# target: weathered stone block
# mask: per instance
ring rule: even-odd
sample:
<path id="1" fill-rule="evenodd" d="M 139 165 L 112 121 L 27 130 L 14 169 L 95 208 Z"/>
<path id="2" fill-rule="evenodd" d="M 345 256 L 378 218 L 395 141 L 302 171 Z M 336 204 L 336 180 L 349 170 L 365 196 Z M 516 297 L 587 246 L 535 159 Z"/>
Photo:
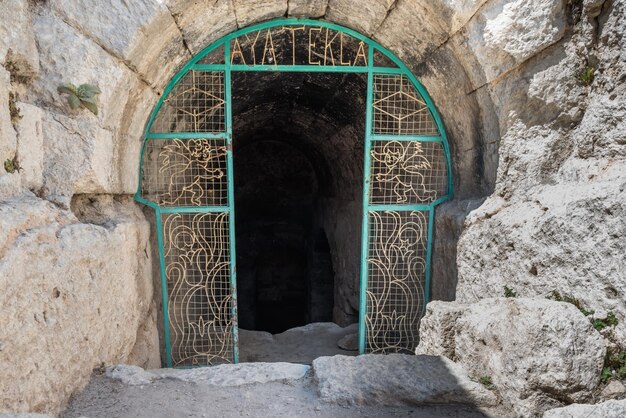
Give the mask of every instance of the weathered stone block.
<path id="1" fill-rule="evenodd" d="M 330 21 L 352 28 L 367 36 L 372 35 L 381 24 L 385 18 L 389 7 L 393 4 L 393 0 L 365 0 L 356 2 L 349 0 L 329 0 L 325 18 Z"/>
<path id="2" fill-rule="evenodd" d="M 111 193 L 114 166 L 113 162 L 114 150 L 112 132 L 99 127 L 91 117 L 86 116 L 73 119 L 63 115 L 46 113 L 42 123 L 43 129 L 44 151 L 46 156 L 44 164 L 44 194 L 47 198 L 60 204 L 67 208 L 73 194 L 92 193 Z"/>
<path id="3" fill-rule="evenodd" d="M 233 0 L 233 2 L 237 19 L 237 23 L 240 28 L 251 25 L 251 24 L 283 16 L 287 13 L 287 0 Z"/>
<path id="4" fill-rule="evenodd" d="M 168 7 L 181 30 L 187 45 L 194 55 L 221 37 L 237 30 L 237 20 L 233 3 L 231 0 L 219 0 L 210 2 L 202 1 L 176 0 L 170 0 Z"/>
<path id="5" fill-rule="evenodd" d="M 135 0 L 131 2 L 120 0 L 110 0 L 94 2 L 86 0 L 69 1 L 59 0 L 51 0 L 51 7 L 59 14 L 74 28 L 94 41 L 112 55 L 127 62 L 130 67 L 134 68 L 156 88 L 162 88 L 173 74 L 190 56 L 183 44 L 183 39 L 174 19 L 163 2 L 152 0 Z"/>
<path id="6" fill-rule="evenodd" d="M 12 124 L 9 107 L 10 77 L 9 73 L 0 66 L 0 162 L 4 163 L 5 159 L 11 159 L 15 156 L 17 140 L 15 131 Z M 0 167 L 0 172 L 5 173 L 4 167 Z"/>
<path id="7" fill-rule="evenodd" d="M 22 183 L 25 187 L 31 190 L 39 190 L 43 185 L 43 162 L 44 158 L 43 139 L 43 120 L 44 111 L 36 106 L 25 103 L 17 103 L 21 118 L 17 125 L 17 157 L 20 167 L 20 172 Z"/>
<path id="8" fill-rule="evenodd" d="M 451 403 L 470 404 L 481 406 L 494 406 L 497 402 L 495 395 L 481 385 L 470 380 L 463 368 L 444 357 L 423 355 L 417 356 L 397 354 L 381 355 L 370 354 L 356 357 L 341 356 L 321 357 L 313 361 L 313 370 L 320 396 L 326 401 L 346 405 L 410 405 Z"/>
<path id="9" fill-rule="evenodd" d="M 12 366 L 0 368 L 0 404 L 4 410 L 19 412 L 45 412 L 58 415 L 70 395 L 86 385 L 93 368 L 102 363 L 124 362 L 135 344 L 138 326 L 143 320 L 152 296 L 150 272 L 146 258 L 136 256 L 143 253 L 148 245 L 149 227 L 138 208 L 129 200 L 115 202 L 111 200 L 108 219 L 104 225 L 79 223 L 74 215 L 32 195 L 28 194 L 5 202 L 0 207 L 0 294 L 0 364 Z"/>
<path id="10" fill-rule="evenodd" d="M 547 411 L 543 414 L 543 418 L 588 418 L 592 417 L 613 418 L 621 418 L 626 416 L 626 400 L 611 400 L 602 403 L 589 405 L 590 404 L 575 404 L 564 407 L 554 409 Z"/>
<path id="11" fill-rule="evenodd" d="M 386 18 L 375 26 L 374 38 L 384 46 L 395 46 L 394 51 L 402 58 L 416 64 L 442 44 L 448 36 L 449 27 L 443 19 L 435 5 L 427 1 L 414 1 L 410 2 L 397 2 Z M 355 17 L 360 17 L 356 13 Z"/>
<path id="12" fill-rule="evenodd" d="M 490 298 L 464 307 L 454 302 L 430 304 L 430 312 L 421 328 L 420 352 L 430 354 L 444 353 L 448 355 L 454 353 L 454 360 L 467 369 L 470 376 L 476 379 L 485 376 L 489 377 L 506 403 L 512 406 L 518 416 L 533 416 L 563 403 L 588 400 L 598 384 L 606 349 L 602 336 L 593 328 L 590 321 L 571 304 L 543 299 L 511 298 Z"/>
<path id="13" fill-rule="evenodd" d="M 506 1 L 502 0 L 490 3 L 480 9 L 468 23 L 453 38 L 453 42 L 466 48 L 471 52 L 458 57 L 462 60 L 475 87 L 491 81 L 561 39 L 565 33 L 566 20 L 564 3 L 551 0 L 524 0 Z"/>
<path id="14" fill-rule="evenodd" d="M 30 78 L 37 74 L 39 67 L 39 57 L 31 22 L 31 17 L 29 9 L 29 2 L 26 0 L 2 0 L 0 7 L 2 11 L 2 19 L 0 19 L 0 63 L 11 69 L 15 76 Z"/>
<path id="15" fill-rule="evenodd" d="M 32 84 L 27 96 L 21 99 L 30 102 L 43 102 L 48 106 L 64 113 L 87 116 L 100 121 L 104 126 L 117 127 L 128 96 L 128 90 L 136 76 L 114 57 L 49 11 L 45 11 L 34 18 L 34 26 L 39 46 L 46 53 L 41 55 L 41 74 Z M 97 98 L 99 114 L 96 118 L 83 109 L 72 112 L 65 97 L 57 92 L 57 86 L 69 82 L 76 84 L 90 83 L 98 86 L 102 92 Z"/>
<path id="16" fill-rule="evenodd" d="M 324 16 L 328 4 L 328 0 L 290 0 L 288 3 L 288 15 L 295 17 L 314 18 Z"/>
<path id="17" fill-rule="evenodd" d="M 431 301 L 427 306 L 425 316 L 421 319 L 420 326 L 420 339 L 418 347 L 416 349 L 416 354 L 438 355 L 446 357 L 454 361 L 455 357 L 455 344 L 456 322 L 463 312 L 467 309 L 467 305 L 438 301 Z"/>

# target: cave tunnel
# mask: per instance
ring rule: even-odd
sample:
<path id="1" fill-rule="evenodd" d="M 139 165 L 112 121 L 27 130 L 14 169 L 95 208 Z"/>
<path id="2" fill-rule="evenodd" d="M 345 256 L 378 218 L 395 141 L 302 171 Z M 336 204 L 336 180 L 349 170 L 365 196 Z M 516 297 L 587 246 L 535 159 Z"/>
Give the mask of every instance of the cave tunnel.
<path id="1" fill-rule="evenodd" d="M 244 329 L 279 333 L 291 328 L 315 322 L 333 321 L 343 326 L 357 321 L 362 197 L 366 78 L 362 73 L 316 73 L 241 72 L 232 74 L 233 138 L 237 282 L 239 326 Z"/>

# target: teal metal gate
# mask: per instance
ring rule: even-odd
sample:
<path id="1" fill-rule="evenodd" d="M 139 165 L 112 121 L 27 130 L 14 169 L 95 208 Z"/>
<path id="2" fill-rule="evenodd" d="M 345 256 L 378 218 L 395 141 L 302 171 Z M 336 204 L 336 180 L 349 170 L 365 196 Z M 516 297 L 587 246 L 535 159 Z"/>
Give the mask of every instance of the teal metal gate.
<path id="1" fill-rule="evenodd" d="M 361 353 L 411 352 L 417 344 L 419 323 L 429 296 L 434 207 L 453 196 L 449 148 L 441 120 L 426 91 L 401 61 L 382 46 L 350 29 L 326 22 L 300 19 L 279 19 L 239 30 L 211 44 L 182 68 L 167 86 L 148 121 L 141 156 L 139 182 L 136 200 L 154 208 L 159 254 L 164 316 L 164 334 L 168 367 L 206 365 L 238 361 L 235 251 L 234 232 L 231 73 L 237 71 L 320 72 L 350 72 L 367 74 L 367 98 L 364 167 L 359 339 Z"/>

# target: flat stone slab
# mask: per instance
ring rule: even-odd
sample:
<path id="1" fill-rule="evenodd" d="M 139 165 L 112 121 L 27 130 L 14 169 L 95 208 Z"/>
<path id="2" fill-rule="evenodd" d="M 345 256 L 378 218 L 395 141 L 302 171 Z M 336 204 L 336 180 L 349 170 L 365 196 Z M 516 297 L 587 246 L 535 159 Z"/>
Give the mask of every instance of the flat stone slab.
<path id="1" fill-rule="evenodd" d="M 160 379 L 173 379 L 193 383 L 216 386 L 237 386 L 258 383 L 266 383 L 276 381 L 290 381 L 302 379 L 311 368 L 307 365 L 280 362 L 275 363 L 251 363 L 227 364 L 209 367 L 201 367 L 190 369 L 165 369 L 145 370 L 137 366 L 119 365 L 108 368 L 105 374 L 110 378 L 119 380 L 128 385 L 146 385 Z"/>
<path id="2" fill-rule="evenodd" d="M 454 404 L 468 404 L 487 407 L 494 406 L 499 402 L 496 395 L 482 385 L 471 380 L 462 368 L 445 357 L 438 356 L 391 354 L 389 355 L 362 355 L 357 357 L 337 356 L 319 358 L 313 361 L 314 378 L 317 382 L 319 394 L 325 401 L 346 405 L 399 405 Z"/>
<path id="3" fill-rule="evenodd" d="M 626 400 L 612 400 L 593 405 L 583 404 L 574 404 L 567 406 L 546 411 L 543 415 L 543 418 L 611 418 L 621 418 L 626 417 Z"/>

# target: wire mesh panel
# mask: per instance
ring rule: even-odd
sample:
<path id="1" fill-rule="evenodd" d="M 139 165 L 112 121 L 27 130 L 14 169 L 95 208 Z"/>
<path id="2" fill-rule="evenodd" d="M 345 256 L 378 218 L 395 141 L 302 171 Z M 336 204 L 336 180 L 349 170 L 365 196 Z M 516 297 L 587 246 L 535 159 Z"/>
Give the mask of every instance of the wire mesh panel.
<path id="1" fill-rule="evenodd" d="M 419 341 L 419 324 L 425 308 L 425 282 L 427 251 L 428 211 L 370 211 L 368 215 L 369 219 L 369 240 L 368 244 L 365 328 L 365 352 L 370 353 L 413 353 Z"/>
<path id="2" fill-rule="evenodd" d="M 142 163 L 142 196 L 146 199 L 165 207 L 208 206 L 228 206 L 227 152 L 226 143 L 224 139 L 150 139 L 145 145 Z"/>
<path id="3" fill-rule="evenodd" d="M 378 134 L 419 135 L 438 135 L 437 127 L 426 103 L 407 77 L 403 75 L 379 75 L 374 75 L 373 120 L 372 132 Z"/>
<path id="4" fill-rule="evenodd" d="M 168 295 L 168 312 L 172 362 L 174 366 L 210 365 L 233 362 L 233 296 L 230 278 L 230 265 L 229 216 L 227 212 L 216 213 L 175 213 L 162 215 L 164 253 Z"/>
<path id="5" fill-rule="evenodd" d="M 161 107 L 151 128 L 151 133 L 182 132 L 223 132 L 225 128 L 224 117 L 224 72 L 208 72 L 188 71 L 179 81 L 163 102 Z"/>
<path id="6" fill-rule="evenodd" d="M 440 142 L 398 141 L 373 141 L 370 152 L 370 204 L 421 204 L 430 203 L 447 194 L 448 183 L 447 179 L 446 162 L 443 148 Z"/>

